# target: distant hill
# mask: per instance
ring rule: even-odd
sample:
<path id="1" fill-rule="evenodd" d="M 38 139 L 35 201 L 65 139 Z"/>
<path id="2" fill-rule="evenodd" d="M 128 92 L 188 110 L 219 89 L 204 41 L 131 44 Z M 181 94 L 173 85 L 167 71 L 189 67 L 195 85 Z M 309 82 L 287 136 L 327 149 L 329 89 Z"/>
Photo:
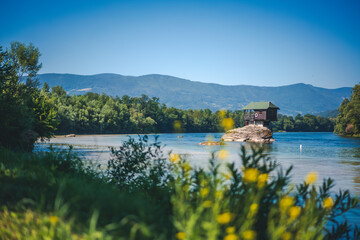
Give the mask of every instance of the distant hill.
<path id="1" fill-rule="evenodd" d="M 51 86 L 61 85 L 69 94 L 83 94 L 89 91 L 99 93 L 104 93 L 113 96 L 121 96 L 125 95 L 134 96 L 141 96 L 141 94 L 145 94 L 151 97 L 159 97 L 161 102 L 169 106 L 185 109 L 195 109 L 208 108 L 212 110 L 225 109 L 235 110 L 240 109 L 251 101 L 270 101 L 280 107 L 280 113 L 295 115 L 297 114 L 316 113 L 337 109 L 344 98 L 351 96 L 351 88 L 347 87 L 334 89 L 321 88 L 302 83 L 277 87 L 264 87 L 244 85 L 239 85 L 229 86 L 217 84 L 192 81 L 170 76 L 153 74 L 135 77 L 115 74 L 80 75 L 68 74 L 39 74 L 39 80 L 42 85 L 45 81 Z"/>
<path id="2" fill-rule="evenodd" d="M 339 112 L 337 109 L 333 109 L 335 110 L 330 110 L 317 113 L 313 114 L 315 115 L 319 115 L 323 117 L 327 118 L 331 117 L 336 118 Z"/>

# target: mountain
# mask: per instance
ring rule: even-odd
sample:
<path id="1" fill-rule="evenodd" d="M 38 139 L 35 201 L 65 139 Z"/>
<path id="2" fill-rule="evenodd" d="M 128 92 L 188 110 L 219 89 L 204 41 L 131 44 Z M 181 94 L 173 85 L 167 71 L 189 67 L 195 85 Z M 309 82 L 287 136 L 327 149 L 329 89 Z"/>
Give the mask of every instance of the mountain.
<path id="1" fill-rule="evenodd" d="M 168 106 L 186 109 L 195 109 L 208 108 L 212 110 L 225 109 L 236 110 L 240 109 L 250 102 L 257 101 L 270 101 L 280 107 L 280 113 L 294 115 L 298 114 L 315 113 L 337 109 L 344 98 L 351 96 L 351 88 L 347 87 L 332 89 L 321 88 L 302 83 L 277 87 L 266 87 L 243 85 L 239 85 L 229 86 L 217 84 L 192 81 L 170 76 L 154 74 L 135 77 L 114 74 L 81 75 L 67 74 L 38 74 L 40 84 L 46 82 L 51 86 L 61 85 L 69 94 L 83 94 L 89 91 L 99 93 L 104 93 L 113 96 L 121 96 L 125 95 L 134 96 L 141 96 L 141 94 L 145 94 L 151 97 L 156 97 L 160 98 L 160 102 L 164 103 Z"/>
<path id="2" fill-rule="evenodd" d="M 339 112 L 337 109 L 333 109 L 335 110 L 331 110 L 320 112 L 313 115 L 319 115 L 323 117 L 327 118 L 331 117 L 336 118 Z"/>

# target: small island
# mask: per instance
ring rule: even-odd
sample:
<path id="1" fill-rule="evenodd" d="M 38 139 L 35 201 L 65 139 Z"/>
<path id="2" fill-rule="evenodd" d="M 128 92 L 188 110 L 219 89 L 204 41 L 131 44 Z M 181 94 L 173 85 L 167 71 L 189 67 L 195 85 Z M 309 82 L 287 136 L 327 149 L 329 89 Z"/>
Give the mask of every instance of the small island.
<path id="1" fill-rule="evenodd" d="M 245 126 L 241 128 L 237 128 L 229 130 L 222 136 L 221 141 L 251 142 L 262 143 L 270 143 L 274 141 L 273 134 L 272 130 L 268 127 L 271 121 L 277 121 L 277 111 L 280 108 L 270 102 L 252 102 L 246 106 L 241 109 L 245 111 L 244 118 L 245 122 Z"/>

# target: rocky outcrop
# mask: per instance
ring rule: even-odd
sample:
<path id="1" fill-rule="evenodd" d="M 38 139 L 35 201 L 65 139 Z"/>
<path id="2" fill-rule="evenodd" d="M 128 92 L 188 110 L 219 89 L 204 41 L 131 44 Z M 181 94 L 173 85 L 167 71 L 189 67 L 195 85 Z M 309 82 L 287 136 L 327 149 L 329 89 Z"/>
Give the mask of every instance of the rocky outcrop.
<path id="1" fill-rule="evenodd" d="M 273 133 L 269 128 L 261 126 L 255 125 L 249 125 L 244 127 L 240 128 L 233 129 L 228 131 L 222 136 L 221 141 L 226 141 L 245 142 L 268 143 L 275 141 L 272 137 Z"/>

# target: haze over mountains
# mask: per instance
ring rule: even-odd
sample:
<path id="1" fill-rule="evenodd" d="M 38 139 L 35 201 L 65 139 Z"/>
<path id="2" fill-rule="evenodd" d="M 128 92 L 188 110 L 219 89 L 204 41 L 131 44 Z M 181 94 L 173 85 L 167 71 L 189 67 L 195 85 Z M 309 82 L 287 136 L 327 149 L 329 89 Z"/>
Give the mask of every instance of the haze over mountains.
<path id="1" fill-rule="evenodd" d="M 208 108 L 212 110 L 227 109 L 234 110 L 238 110 L 250 102 L 257 101 L 270 101 L 280 107 L 280 113 L 293 115 L 310 113 L 315 114 L 326 111 L 337 109 L 345 97 L 350 97 L 352 88 L 348 87 L 333 89 L 322 88 L 302 83 L 277 87 L 264 87 L 244 85 L 229 86 L 210 83 L 197 82 L 170 76 L 154 74 L 135 77 L 114 74 L 81 75 L 67 74 L 39 74 L 39 80 L 42 85 L 45 81 L 52 87 L 60 84 L 69 94 L 82 94 L 89 92 L 103 93 L 113 96 L 119 96 L 128 95 L 132 97 L 145 94 L 151 97 L 156 97 L 160 98 L 160 102 L 164 103 L 168 106 L 184 109 L 201 109 Z"/>

